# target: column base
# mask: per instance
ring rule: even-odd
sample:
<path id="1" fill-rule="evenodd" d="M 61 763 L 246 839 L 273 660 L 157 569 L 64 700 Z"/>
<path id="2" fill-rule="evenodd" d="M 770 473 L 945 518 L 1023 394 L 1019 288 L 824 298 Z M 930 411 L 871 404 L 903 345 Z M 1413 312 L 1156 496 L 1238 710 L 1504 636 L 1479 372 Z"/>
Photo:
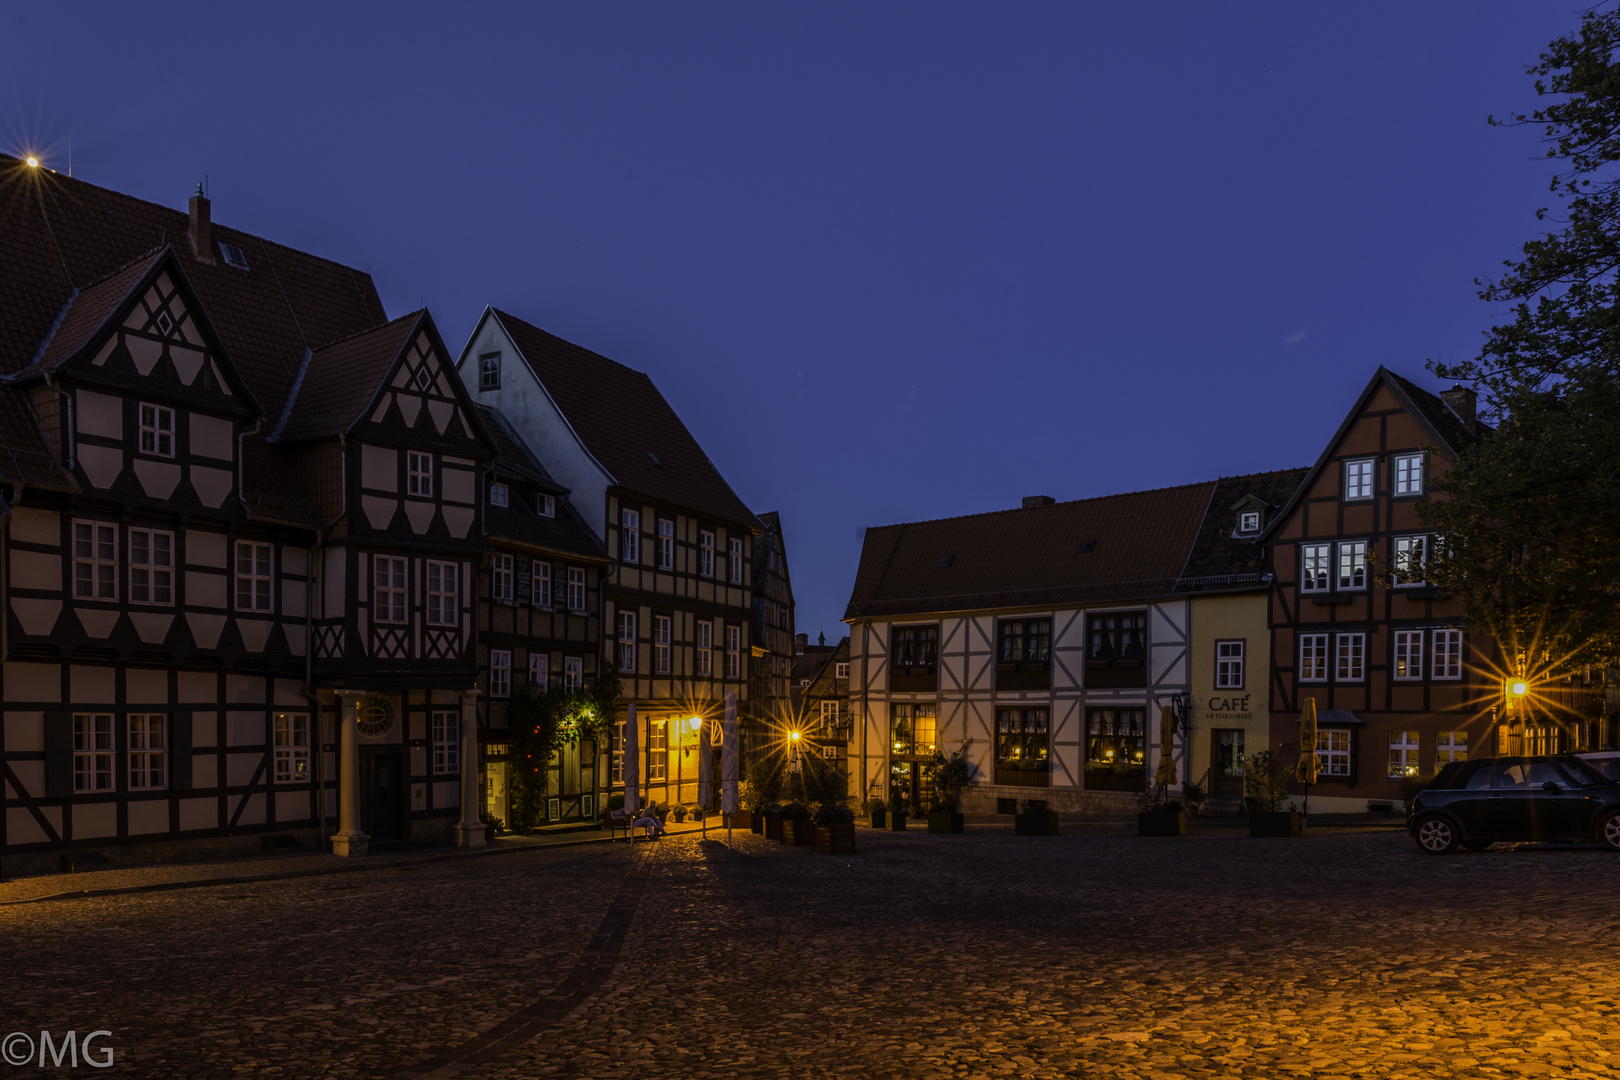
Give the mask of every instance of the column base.
<path id="1" fill-rule="evenodd" d="M 487 826 L 481 822 L 458 824 L 453 831 L 457 847 L 472 848 L 487 846 L 486 834 Z"/>
<path id="2" fill-rule="evenodd" d="M 357 832 L 349 833 L 338 832 L 331 837 L 332 849 L 334 854 L 343 857 L 363 857 L 368 854 L 369 844 L 369 835 Z"/>

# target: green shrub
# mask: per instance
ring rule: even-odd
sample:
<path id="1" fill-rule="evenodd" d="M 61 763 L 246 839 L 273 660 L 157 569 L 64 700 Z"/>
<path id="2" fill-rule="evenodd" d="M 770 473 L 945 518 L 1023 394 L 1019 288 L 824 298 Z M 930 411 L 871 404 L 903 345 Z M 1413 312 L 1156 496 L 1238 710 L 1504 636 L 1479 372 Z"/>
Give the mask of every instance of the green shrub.
<path id="1" fill-rule="evenodd" d="M 1294 775 L 1294 765 L 1282 766 L 1270 751 L 1258 751 L 1247 758 L 1244 768 L 1246 797 L 1256 811 L 1273 813 L 1292 808 L 1288 786 Z"/>
<path id="2" fill-rule="evenodd" d="M 781 808 L 781 819 L 786 820 L 811 820 L 811 813 L 809 807 L 798 801 L 789 803 Z"/>

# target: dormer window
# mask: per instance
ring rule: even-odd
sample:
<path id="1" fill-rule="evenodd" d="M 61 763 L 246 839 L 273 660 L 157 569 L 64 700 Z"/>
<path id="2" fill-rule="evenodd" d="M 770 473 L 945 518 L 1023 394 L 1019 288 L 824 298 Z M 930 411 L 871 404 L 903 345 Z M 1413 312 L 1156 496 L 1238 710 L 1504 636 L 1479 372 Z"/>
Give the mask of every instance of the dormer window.
<path id="1" fill-rule="evenodd" d="M 489 505 L 497 507 L 507 507 L 509 503 L 509 490 L 507 484 L 500 482 L 490 484 L 489 493 Z"/>
<path id="2" fill-rule="evenodd" d="M 538 511 L 541 516 L 548 517 L 555 517 L 555 498 L 551 495 L 540 495 L 538 499 Z"/>
<path id="3" fill-rule="evenodd" d="M 1239 514 L 1237 531 L 1241 534 L 1248 534 L 1258 532 L 1260 528 L 1261 516 L 1258 511 L 1247 511 Z"/>

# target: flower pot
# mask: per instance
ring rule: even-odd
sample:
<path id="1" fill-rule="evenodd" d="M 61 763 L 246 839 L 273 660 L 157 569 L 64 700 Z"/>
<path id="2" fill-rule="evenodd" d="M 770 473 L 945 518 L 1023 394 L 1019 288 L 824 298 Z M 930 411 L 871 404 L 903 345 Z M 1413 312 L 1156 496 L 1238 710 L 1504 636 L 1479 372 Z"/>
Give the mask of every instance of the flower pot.
<path id="1" fill-rule="evenodd" d="M 1180 812 L 1153 811 L 1138 814 L 1138 836 L 1184 836 L 1186 832 L 1186 813 Z"/>
<path id="2" fill-rule="evenodd" d="M 890 831 L 905 831 L 907 822 L 907 813 L 904 809 L 890 812 L 889 819 L 889 827 Z"/>
<path id="3" fill-rule="evenodd" d="M 1015 835 L 1026 836 L 1054 836 L 1059 834 L 1058 815 L 1054 812 L 1025 812 L 1014 815 Z"/>
<path id="4" fill-rule="evenodd" d="M 886 808 L 878 808 L 870 811 L 870 824 L 873 829 L 884 829 L 886 826 Z"/>
<path id="5" fill-rule="evenodd" d="M 1301 836 L 1304 824 L 1302 815 L 1297 812 L 1265 812 L 1251 811 L 1250 815 L 1251 837 L 1272 837 L 1285 838 Z"/>
<path id="6" fill-rule="evenodd" d="M 740 809 L 729 816 L 729 827 L 736 829 L 749 829 L 753 827 L 754 816 L 750 810 Z"/>
<path id="7" fill-rule="evenodd" d="M 965 834 L 965 816 L 959 813 L 943 812 L 935 812 L 928 815 L 928 832 L 932 834 Z"/>
<path id="8" fill-rule="evenodd" d="M 764 820 L 764 830 L 763 834 L 766 839 L 779 839 L 782 832 L 782 819 L 777 815 L 765 815 Z"/>
<path id="9" fill-rule="evenodd" d="M 855 849 L 855 827 L 853 823 L 815 826 L 812 847 L 814 852 L 830 854 L 852 853 Z"/>
<path id="10" fill-rule="evenodd" d="M 779 840 L 783 845 L 804 846 L 811 846 L 814 834 L 815 825 L 811 819 L 784 819 L 780 822 L 779 831 Z"/>

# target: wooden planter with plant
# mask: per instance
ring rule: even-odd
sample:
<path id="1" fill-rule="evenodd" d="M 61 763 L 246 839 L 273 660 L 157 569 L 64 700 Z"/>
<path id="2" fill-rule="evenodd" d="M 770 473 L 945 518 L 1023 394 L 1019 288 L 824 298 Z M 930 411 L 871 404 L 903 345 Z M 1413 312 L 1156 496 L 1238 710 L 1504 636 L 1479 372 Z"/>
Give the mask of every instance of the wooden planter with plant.
<path id="1" fill-rule="evenodd" d="M 972 768 L 968 755 L 973 740 L 969 739 L 947 756 L 942 751 L 936 750 L 927 770 L 936 795 L 936 803 L 927 817 L 928 831 L 932 834 L 965 834 L 965 817 L 960 811 L 960 791 L 971 782 Z"/>
<path id="2" fill-rule="evenodd" d="M 1166 786 L 1154 785 L 1139 796 L 1138 836 L 1182 836 L 1186 834 L 1186 814 L 1181 800 L 1167 798 Z"/>
<path id="3" fill-rule="evenodd" d="M 813 819 L 813 835 L 812 850 L 817 853 L 834 854 L 843 854 L 855 851 L 855 817 L 853 809 L 846 803 L 834 799 L 819 804 Z"/>
<path id="4" fill-rule="evenodd" d="M 1043 800 L 1025 800 L 1021 808 L 1014 816 L 1014 835 L 1025 836 L 1050 836 L 1059 835 L 1058 814 L 1049 809 L 1049 804 Z"/>
<path id="5" fill-rule="evenodd" d="M 777 803 L 766 803 L 762 809 L 762 835 L 767 839 L 779 839 L 782 832 L 782 809 Z"/>
<path id="6" fill-rule="evenodd" d="M 741 830 L 747 829 L 756 831 L 753 824 L 755 815 L 750 809 L 740 809 L 729 815 L 729 827 Z"/>
<path id="7" fill-rule="evenodd" d="M 871 828 L 880 830 L 886 828 L 887 822 L 887 807 L 881 800 L 873 799 L 867 803 L 866 808 Z"/>
<path id="8" fill-rule="evenodd" d="M 1270 751 L 1259 751 L 1249 756 L 1244 764 L 1246 800 L 1249 805 L 1250 831 L 1251 837 L 1276 838 L 1290 838 L 1302 836 L 1304 827 L 1303 815 L 1294 810 L 1288 788 L 1294 772 L 1294 766 L 1282 766 Z"/>
<path id="9" fill-rule="evenodd" d="M 809 808 L 802 803 L 794 802 L 782 807 L 779 823 L 778 840 L 785 845 L 810 846 L 814 835 L 814 825 Z"/>
<path id="10" fill-rule="evenodd" d="M 933 834 L 965 834 L 965 816 L 947 807 L 936 807 L 927 815 L 928 833 Z"/>

